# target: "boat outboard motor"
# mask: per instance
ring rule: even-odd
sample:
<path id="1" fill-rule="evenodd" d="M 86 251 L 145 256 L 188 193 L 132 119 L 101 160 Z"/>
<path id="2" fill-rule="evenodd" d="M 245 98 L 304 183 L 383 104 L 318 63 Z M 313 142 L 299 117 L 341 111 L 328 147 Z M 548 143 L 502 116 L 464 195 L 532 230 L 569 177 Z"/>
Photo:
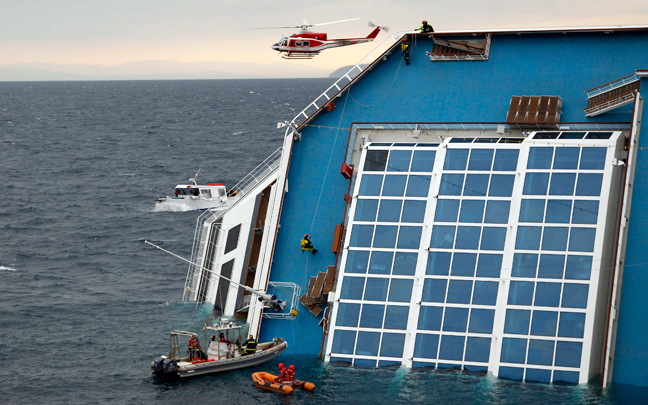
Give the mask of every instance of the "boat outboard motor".
<path id="1" fill-rule="evenodd" d="M 157 376 L 158 376 L 162 375 L 163 369 L 163 363 L 165 359 L 164 357 L 160 357 L 152 362 L 151 365 L 151 372 Z"/>
<path id="2" fill-rule="evenodd" d="M 164 360 L 162 368 L 163 375 L 166 377 L 174 377 L 178 375 L 178 365 L 176 361 L 168 358 Z"/>

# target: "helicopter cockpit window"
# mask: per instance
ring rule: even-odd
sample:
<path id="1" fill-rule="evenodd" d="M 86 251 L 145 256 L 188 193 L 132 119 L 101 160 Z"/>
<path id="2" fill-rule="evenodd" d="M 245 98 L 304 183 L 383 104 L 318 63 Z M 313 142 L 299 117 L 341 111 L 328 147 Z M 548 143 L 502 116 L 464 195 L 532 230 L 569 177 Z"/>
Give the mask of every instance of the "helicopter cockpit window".
<path id="1" fill-rule="evenodd" d="M 303 41 L 303 46 L 305 47 L 309 47 L 310 45 L 309 41 Z"/>
<path id="2" fill-rule="evenodd" d="M 296 41 L 296 46 L 301 47 L 302 45 L 302 41 Z"/>

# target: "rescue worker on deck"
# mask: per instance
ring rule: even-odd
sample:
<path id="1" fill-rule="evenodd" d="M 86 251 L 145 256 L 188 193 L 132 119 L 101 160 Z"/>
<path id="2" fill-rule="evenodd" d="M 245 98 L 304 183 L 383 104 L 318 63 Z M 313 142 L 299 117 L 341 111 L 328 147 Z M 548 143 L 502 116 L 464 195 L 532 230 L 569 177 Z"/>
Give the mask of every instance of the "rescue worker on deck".
<path id="1" fill-rule="evenodd" d="M 434 31 L 432 26 L 428 24 L 426 20 L 423 20 L 422 22 L 422 26 L 416 29 L 416 31 L 421 31 L 421 33 L 429 33 L 434 32 Z"/>
<path id="2" fill-rule="evenodd" d="M 406 36 L 405 36 L 402 41 L 401 45 L 401 49 L 405 59 L 406 65 L 410 65 L 410 46 Z"/>
<path id="3" fill-rule="evenodd" d="M 244 341 L 243 346 L 245 346 L 245 351 L 242 355 L 247 355 L 254 354 L 256 351 L 257 344 L 253 336 L 254 335 L 249 335 L 249 339 L 245 342 Z"/>
<path id="4" fill-rule="evenodd" d="M 317 251 L 312 244 L 309 234 L 305 234 L 303 239 L 301 241 L 301 247 L 302 251 L 310 251 L 314 255 Z"/>

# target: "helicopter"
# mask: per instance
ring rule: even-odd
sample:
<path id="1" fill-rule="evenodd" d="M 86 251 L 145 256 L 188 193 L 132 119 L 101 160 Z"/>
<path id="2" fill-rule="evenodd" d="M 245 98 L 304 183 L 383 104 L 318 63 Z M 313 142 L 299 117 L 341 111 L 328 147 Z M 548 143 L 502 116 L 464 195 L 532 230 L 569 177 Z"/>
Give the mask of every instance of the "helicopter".
<path id="1" fill-rule="evenodd" d="M 352 19 L 342 20 L 317 24 L 308 24 L 305 19 L 300 26 L 278 27 L 256 28 L 257 29 L 299 28 L 299 33 L 288 36 L 283 36 L 281 40 L 271 46 L 272 49 L 279 52 L 284 59 L 311 59 L 318 55 L 322 50 L 339 47 L 358 44 L 373 41 L 381 30 L 389 31 L 387 27 L 381 27 L 369 22 L 369 27 L 376 27 L 367 37 L 357 38 L 327 39 L 327 33 L 316 33 L 309 29 L 312 27 L 357 20 L 361 18 L 354 18 Z"/>

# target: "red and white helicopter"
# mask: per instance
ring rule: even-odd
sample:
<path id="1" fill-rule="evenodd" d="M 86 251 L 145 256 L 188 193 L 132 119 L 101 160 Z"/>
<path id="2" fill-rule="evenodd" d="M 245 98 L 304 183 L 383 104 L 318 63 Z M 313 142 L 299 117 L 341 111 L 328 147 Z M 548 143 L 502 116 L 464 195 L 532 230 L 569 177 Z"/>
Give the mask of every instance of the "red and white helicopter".
<path id="1" fill-rule="evenodd" d="M 287 28 L 300 28 L 299 33 L 286 37 L 285 36 L 278 42 L 272 45 L 271 48 L 279 52 L 286 59 L 311 59 L 317 55 L 323 50 L 333 48 L 374 41 L 381 29 L 388 31 L 388 27 L 381 27 L 369 22 L 369 26 L 376 28 L 366 37 L 357 38 L 327 39 L 327 33 L 317 33 L 310 30 L 311 27 L 320 26 L 356 20 L 361 18 L 350 19 L 330 22 L 317 24 L 309 24 L 304 20 L 302 25 L 298 26 L 284 27 L 278 27 L 258 28 L 262 29 Z"/>

